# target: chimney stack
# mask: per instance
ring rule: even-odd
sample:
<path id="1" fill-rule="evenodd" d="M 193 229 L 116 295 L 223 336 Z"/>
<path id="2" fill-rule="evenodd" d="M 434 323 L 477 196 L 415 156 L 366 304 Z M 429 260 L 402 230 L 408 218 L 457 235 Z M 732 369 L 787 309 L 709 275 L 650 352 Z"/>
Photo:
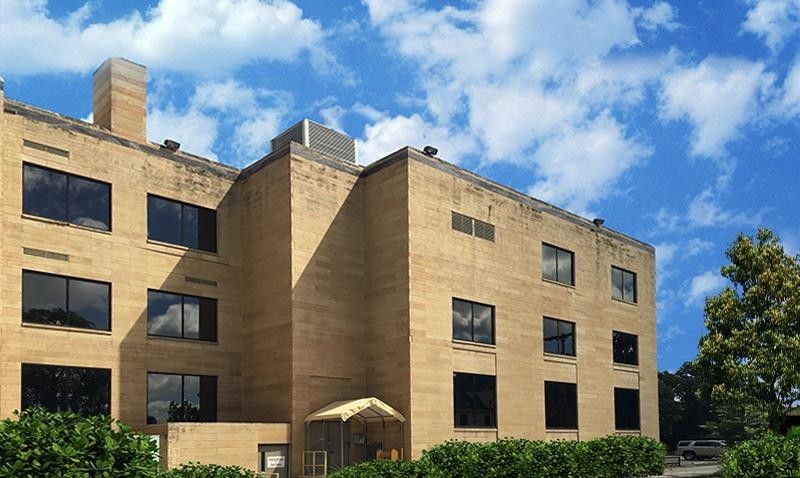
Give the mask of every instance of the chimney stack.
<path id="1" fill-rule="evenodd" d="M 4 81 L 2 77 L 0 77 L 0 153 L 1 155 L 3 150 L 4 124 L 5 117 L 4 112 Z"/>
<path id="2" fill-rule="evenodd" d="M 147 78 L 146 67 L 129 61 L 123 58 L 108 58 L 95 72 L 93 78 L 93 118 L 94 124 L 108 129 L 114 134 L 139 143 L 146 143 L 146 84 Z"/>

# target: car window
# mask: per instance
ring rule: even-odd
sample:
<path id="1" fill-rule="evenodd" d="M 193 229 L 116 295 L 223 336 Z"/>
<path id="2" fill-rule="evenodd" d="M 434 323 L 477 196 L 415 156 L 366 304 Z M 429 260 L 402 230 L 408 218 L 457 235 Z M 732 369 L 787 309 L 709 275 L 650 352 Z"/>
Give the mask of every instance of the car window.
<path id="1" fill-rule="evenodd" d="M 680 441 L 677 446 L 682 447 L 688 446 L 690 443 L 690 441 Z"/>

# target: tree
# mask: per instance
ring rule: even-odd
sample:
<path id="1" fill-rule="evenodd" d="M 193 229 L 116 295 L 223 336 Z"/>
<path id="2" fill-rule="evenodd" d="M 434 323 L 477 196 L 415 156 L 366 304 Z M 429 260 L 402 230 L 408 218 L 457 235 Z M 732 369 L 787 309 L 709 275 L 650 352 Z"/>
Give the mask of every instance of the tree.
<path id="1" fill-rule="evenodd" d="M 717 295 L 706 299 L 705 308 L 705 324 L 709 332 L 700 339 L 700 348 L 697 364 L 708 386 L 708 393 L 720 404 L 750 406 L 765 412 L 770 430 L 777 431 L 793 403 L 800 400 L 800 290 L 800 256 L 791 256 L 785 252 L 777 236 L 768 229 L 760 229 L 754 237 L 740 234 L 726 252 L 730 264 L 722 267 L 721 274 L 733 283 Z"/>
<path id="2" fill-rule="evenodd" d="M 685 362 L 675 373 L 664 371 L 658 373 L 659 389 L 660 431 L 660 440 L 672 449 L 678 441 L 695 438 L 727 438 L 727 436 L 716 435 L 714 431 L 707 430 L 703 425 L 711 421 L 714 416 L 712 405 L 708 400 L 704 400 L 699 397 L 700 381 L 696 374 L 695 365 L 691 362 Z"/>

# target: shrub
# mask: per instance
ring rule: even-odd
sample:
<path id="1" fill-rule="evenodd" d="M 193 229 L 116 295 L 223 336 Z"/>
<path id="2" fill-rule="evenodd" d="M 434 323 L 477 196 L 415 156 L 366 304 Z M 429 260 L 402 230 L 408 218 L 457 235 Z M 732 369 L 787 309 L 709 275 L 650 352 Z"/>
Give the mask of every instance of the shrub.
<path id="1" fill-rule="evenodd" d="M 52 413 L 39 409 L 30 409 L 16 414 L 18 419 L 7 419 L 0 421 L 0 477 L 63 477 L 67 478 L 124 477 L 148 478 L 157 477 L 159 464 L 155 458 L 156 446 L 148 437 L 134 432 L 129 427 L 106 416 L 83 417 L 70 413 Z"/>
<path id="2" fill-rule="evenodd" d="M 213 464 L 190 463 L 182 465 L 177 468 L 170 469 L 163 472 L 159 475 L 159 478 L 254 478 L 257 476 L 255 472 L 236 466 L 224 466 Z"/>
<path id="3" fill-rule="evenodd" d="M 650 438 L 640 437 L 610 436 L 585 442 L 560 440 L 548 442 L 519 439 L 504 439 L 489 443 L 473 443 L 462 441 L 448 441 L 423 452 L 422 458 L 416 462 L 369 462 L 351 466 L 332 474 L 330 478 L 508 478 L 550 478 L 554 477 L 585 478 L 628 478 L 648 476 L 663 473 L 666 451 L 663 445 Z"/>
<path id="4" fill-rule="evenodd" d="M 800 477 L 800 439 L 783 437 L 768 433 L 751 440 L 745 441 L 726 451 L 723 457 L 722 468 L 722 478 L 793 478 Z"/>
<path id="5" fill-rule="evenodd" d="M 369 461 L 347 466 L 329 475 L 329 478 L 426 478 L 429 476 L 426 471 L 420 463 L 415 461 L 397 461 L 379 460 L 377 461 Z"/>

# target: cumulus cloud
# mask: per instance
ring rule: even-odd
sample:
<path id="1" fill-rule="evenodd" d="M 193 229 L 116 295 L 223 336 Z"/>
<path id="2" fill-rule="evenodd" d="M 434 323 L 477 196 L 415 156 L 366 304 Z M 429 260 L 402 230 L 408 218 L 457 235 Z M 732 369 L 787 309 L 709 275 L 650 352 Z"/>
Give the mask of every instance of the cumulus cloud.
<path id="1" fill-rule="evenodd" d="M 748 11 L 744 22 L 742 26 L 743 30 L 761 37 L 769 48 L 774 51 L 779 50 L 783 45 L 788 37 L 800 30 L 800 0 L 750 0 L 751 7 Z"/>
<path id="2" fill-rule="evenodd" d="M 603 198 L 625 174 L 652 154 L 647 142 L 619 120 L 616 112 L 644 100 L 646 86 L 655 84 L 665 68 L 664 59 L 630 56 L 622 61 L 614 53 L 641 45 L 636 28 L 673 28 L 674 11 L 666 4 L 634 12 L 624 0 L 587 1 L 492 0 L 463 7 L 428 8 L 423 2 L 363 0 L 370 12 L 370 21 L 395 47 L 397 52 L 417 65 L 416 80 L 422 92 L 425 114 L 408 114 L 376 121 L 365 130 L 364 145 L 377 144 L 382 132 L 403 125 L 417 132 L 423 125 L 428 131 L 459 139 L 458 143 L 439 148 L 447 160 L 465 151 L 480 163 L 513 163 L 531 172 L 530 193 L 563 206 L 584 211 Z M 329 108 L 325 113 L 331 122 L 339 121 L 341 111 Z M 468 148 L 460 145 L 462 138 L 469 141 Z"/>
<path id="3" fill-rule="evenodd" d="M 727 282 L 725 278 L 720 275 L 718 271 L 707 271 L 692 278 L 689 282 L 684 294 L 684 305 L 688 307 L 696 305 L 700 303 L 707 297 L 717 292 L 726 286 Z"/>
<path id="4" fill-rule="evenodd" d="M 741 127 L 752 117 L 758 106 L 759 94 L 770 86 L 773 80 L 772 74 L 765 72 L 763 64 L 739 59 L 709 57 L 696 66 L 676 69 L 664 79 L 661 97 L 660 112 L 663 118 L 670 120 L 686 119 L 693 125 L 692 155 L 720 158 L 726 154 L 725 145 L 740 136 Z"/>
<path id="5" fill-rule="evenodd" d="M 46 0 L 2 0 L 0 26 L 4 39 L 0 44 L 0 69 L 6 73 L 25 74 L 64 72 L 85 73 L 91 71 L 109 56 L 122 56 L 161 70 L 187 72 L 208 76 L 214 76 L 257 60 L 290 61 L 304 53 L 310 56 L 313 64 L 324 67 L 334 61 L 324 46 L 324 33 L 319 23 L 304 17 L 301 8 L 288 0 L 197 0 L 190 2 L 179 0 L 163 0 L 145 12 L 134 11 L 123 17 L 107 22 L 92 22 L 91 3 L 87 3 L 62 19 L 52 17 L 48 11 Z"/>
<path id="6" fill-rule="evenodd" d="M 735 212 L 723 208 L 720 203 L 719 195 L 711 188 L 707 188 L 693 198 L 688 207 L 687 217 L 689 225 L 695 227 L 728 226 L 743 226 L 748 225 L 752 226 L 761 224 L 764 211 L 752 212 Z"/>
<path id="7" fill-rule="evenodd" d="M 681 25 L 676 21 L 677 13 L 674 7 L 666 2 L 662 1 L 647 7 L 642 7 L 634 8 L 633 11 L 638 20 L 638 25 L 643 29 L 652 31 L 660 29 L 671 31 L 678 29 Z"/>
<path id="8" fill-rule="evenodd" d="M 224 158 L 225 162 L 240 165 L 253 161 L 269 152 L 271 139 L 279 133 L 291 113 L 291 98 L 287 93 L 249 87 L 229 78 L 223 81 L 211 81 L 199 84 L 183 109 L 170 104 L 152 107 L 148 114 L 148 137 L 158 143 L 167 137 L 181 142 L 183 150 L 214 160 L 218 160 L 218 149 L 228 149 L 234 156 Z M 231 132 L 224 138 L 227 144 L 217 144 L 221 137 L 220 132 L 224 127 Z"/>

